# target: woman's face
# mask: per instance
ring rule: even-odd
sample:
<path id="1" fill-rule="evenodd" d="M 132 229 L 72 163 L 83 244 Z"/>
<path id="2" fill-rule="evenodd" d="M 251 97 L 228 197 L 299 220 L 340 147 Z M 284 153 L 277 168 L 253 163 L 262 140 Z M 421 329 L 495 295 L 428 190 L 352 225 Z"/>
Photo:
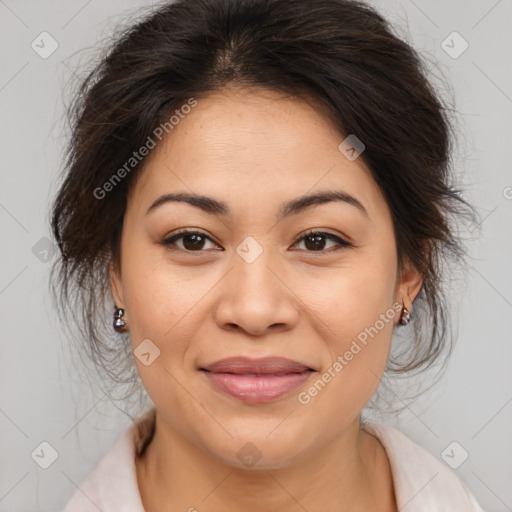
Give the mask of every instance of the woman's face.
<path id="1" fill-rule="evenodd" d="M 421 284 L 419 274 L 411 269 L 399 276 L 392 218 L 386 200 L 360 158 L 338 149 L 343 138 L 319 110 L 300 101 L 261 89 L 250 92 L 229 88 L 199 100 L 148 157 L 143 172 L 129 195 L 121 245 L 121 272 L 113 276 L 112 287 L 116 303 L 125 310 L 137 367 L 144 385 L 168 431 L 229 464 L 247 468 L 247 458 L 259 458 L 258 468 L 275 468 L 317 454 L 357 421 L 359 414 L 376 389 L 388 358 L 393 328 L 398 322 L 402 300 L 408 309 Z M 309 371 L 286 369 L 287 376 L 255 376 L 238 366 L 239 375 L 203 371 L 211 364 L 230 357 L 260 358 L 281 357 L 303 364 Z M 301 202 L 298 207 L 289 206 L 306 196 L 337 191 L 339 200 Z M 193 205 L 184 201 L 158 200 L 169 193 L 209 197 Z M 164 244 L 184 228 L 201 234 L 184 235 Z M 327 234 L 307 236 L 309 230 Z M 225 211 L 211 205 L 222 202 Z"/>

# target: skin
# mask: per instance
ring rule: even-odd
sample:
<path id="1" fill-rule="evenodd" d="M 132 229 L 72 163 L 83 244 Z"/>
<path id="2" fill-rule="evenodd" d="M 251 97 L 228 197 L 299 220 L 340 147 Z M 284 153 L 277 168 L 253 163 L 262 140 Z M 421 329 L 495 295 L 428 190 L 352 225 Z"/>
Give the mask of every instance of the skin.
<path id="1" fill-rule="evenodd" d="M 298 402 L 297 394 L 307 389 L 350 348 L 352 341 L 398 301 L 409 309 L 421 286 L 421 274 L 409 265 L 399 270 L 391 215 L 384 197 L 361 158 L 350 162 L 337 147 L 345 137 L 331 123 L 320 105 L 262 89 L 245 90 L 229 87 L 202 98 L 147 158 L 144 169 L 128 197 L 121 244 L 121 269 L 112 269 L 111 291 L 118 306 L 124 308 L 134 351 L 143 339 L 150 339 L 161 353 L 148 367 L 135 358 L 141 380 L 157 409 L 155 437 L 136 464 L 139 489 L 145 510 L 258 511 L 395 511 L 396 505 L 389 462 L 381 442 L 359 428 L 360 412 L 376 390 L 388 359 L 393 329 L 399 322 L 398 312 L 306 406 Z M 215 389 L 197 368 L 223 358 L 241 355 L 252 357 L 281 356 L 299 361 L 318 370 L 301 388 L 271 403 L 246 403 Z M 359 199 L 368 214 L 345 202 L 327 202 L 276 222 L 278 207 L 283 202 L 321 190 L 342 190 Z M 233 216 L 211 215 L 183 202 L 168 202 L 145 214 L 151 204 L 161 195 L 173 192 L 196 193 L 226 202 Z M 314 228 L 352 242 L 349 248 L 323 237 L 319 250 L 302 238 L 304 231 Z M 235 250 L 248 235 L 255 239 L 264 252 L 249 264 Z M 182 228 L 202 231 L 206 237 L 196 250 L 189 236 L 175 241 L 174 249 L 161 243 Z M 255 466 L 248 468 L 236 455 L 250 441 L 262 456 Z"/>

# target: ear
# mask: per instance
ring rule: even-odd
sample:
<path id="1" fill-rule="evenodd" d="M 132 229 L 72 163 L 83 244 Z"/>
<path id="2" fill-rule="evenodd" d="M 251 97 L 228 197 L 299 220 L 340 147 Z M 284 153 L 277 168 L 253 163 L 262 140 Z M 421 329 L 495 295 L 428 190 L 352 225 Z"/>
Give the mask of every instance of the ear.
<path id="1" fill-rule="evenodd" d="M 121 278 L 120 271 L 117 267 L 111 260 L 109 264 L 109 281 L 111 294 L 118 308 L 124 309 L 124 300 L 122 290 L 122 282 Z"/>
<path id="2" fill-rule="evenodd" d="M 407 261 L 399 272 L 395 298 L 396 301 L 402 304 L 411 312 L 412 310 L 412 304 L 421 289 L 423 282 L 423 274 L 411 263 Z"/>

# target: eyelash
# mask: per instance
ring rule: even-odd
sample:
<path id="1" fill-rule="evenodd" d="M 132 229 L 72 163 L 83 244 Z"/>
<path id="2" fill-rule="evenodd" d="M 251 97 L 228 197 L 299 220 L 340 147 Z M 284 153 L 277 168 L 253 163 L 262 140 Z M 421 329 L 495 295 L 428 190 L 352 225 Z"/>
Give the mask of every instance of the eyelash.
<path id="1" fill-rule="evenodd" d="M 184 235 L 199 235 L 215 243 L 212 239 L 203 232 L 184 229 L 169 237 L 165 238 L 161 243 L 167 248 L 171 250 L 178 250 L 190 253 L 198 252 L 199 253 L 203 251 L 203 249 L 196 251 L 192 251 L 184 249 L 173 247 L 172 246 L 178 239 L 183 238 Z M 342 248 L 353 247 L 353 244 L 337 236 L 330 233 L 314 230 L 309 230 L 302 234 L 294 241 L 294 245 L 311 235 L 320 235 L 334 242 L 337 242 L 341 247 L 334 250 L 339 250 Z M 328 250 L 312 251 L 307 251 L 305 252 L 316 253 L 325 253 L 329 252 Z"/>

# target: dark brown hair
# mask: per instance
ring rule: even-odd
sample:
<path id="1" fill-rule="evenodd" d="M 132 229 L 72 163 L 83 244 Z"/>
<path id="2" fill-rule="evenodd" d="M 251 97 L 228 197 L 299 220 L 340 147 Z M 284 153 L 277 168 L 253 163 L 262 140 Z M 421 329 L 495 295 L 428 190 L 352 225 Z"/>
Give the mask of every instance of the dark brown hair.
<path id="1" fill-rule="evenodd" d="M 446 299 L 442 287 L 442 262 L 451 259 L 463 264 L 464 246 L 451 222 L 471 209 L 452 184 L 450 157 L 454 137 L 449 119 L 450 110 L 428 80 L 426 68 L 418 53 L 402 40 L 373 8 L 361 2 L 342 0 L 179 0 L 165 4 L 115 38 L 99 63 L 82 82 L 68 112 L 72 128 L 62 184 L 53 204 L 51 226 L 61 256 L 52 270 L 52 288 L 62 317 L 71 316 L 97 367 L 118 382 L 134 382 L 135 370 L 127 335 L 114 334 L 111 326 L 112 302 L 108 287 L 110 262 L 120 266 L 120 241 L 127 196 L 145 162 L 133 166 L 102 200 L 95 194 L 147 141 L 148 136 L 181 105 L 232 84 L 243 87 L 262 87 L 297 97 L 313 98 L 323 105 L 342 135 L 354 134 L 366 145 L 362 157 L 387 199 L 392 214 L 400 265 L 409 260 L 423 275 L 423 284 L 414 306 L 414 320 L 405 330 L 411 335 L 405 344 L 401 343 L 395 360 L 391 356 L 387 371 L 396 373 L 424 369 L 438 359 L 443 349 L 451 350 L 452 339 L 448 328 Z"/>

